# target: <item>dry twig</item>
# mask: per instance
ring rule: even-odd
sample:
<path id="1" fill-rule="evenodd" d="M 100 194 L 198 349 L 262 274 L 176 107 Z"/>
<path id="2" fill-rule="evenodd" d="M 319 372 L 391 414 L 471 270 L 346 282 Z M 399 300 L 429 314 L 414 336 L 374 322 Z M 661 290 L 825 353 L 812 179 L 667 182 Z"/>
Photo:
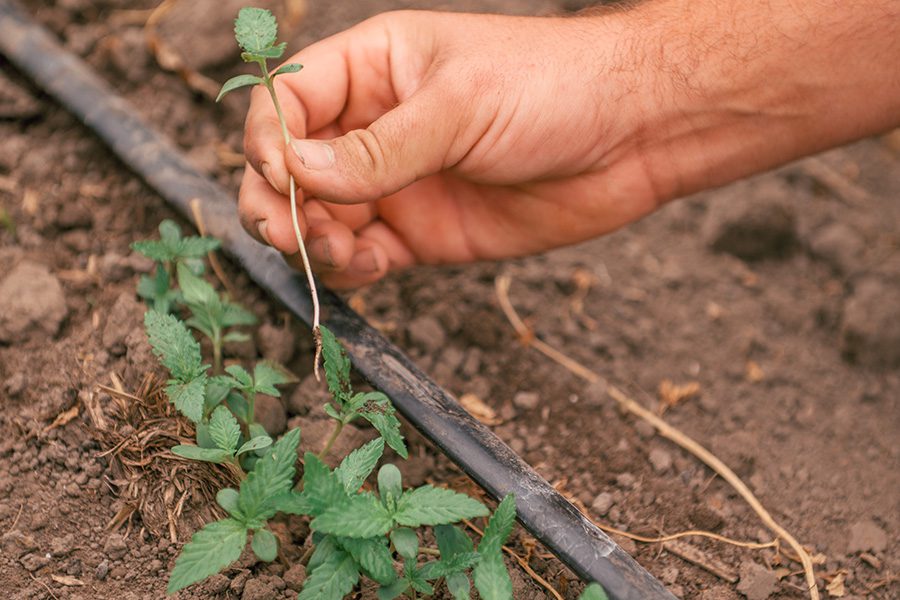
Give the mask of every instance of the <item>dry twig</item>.
<path id="1" fill-rule="evenodd" d="M 660 434 L 695 456 L 730 484 L 756 513 L 768 528 L 791 547 L 799 558 L 804 570 L 808 591 L 812 600 L 820 600 L 820 595 L 816 583 L 812 559 L 810 555 L 796 539 L 776 521 L 739 477 L 717 457 L 701 445 L 639 404 L 598 374 L 535 337 L 534 333 L 519 317 L 509 298 L 510 277 L 504 275 L 496 278 L 495 283 L 496 294 L 501 308 L 523 343 L 534 348 L 589 382 L 605 384 L 607 394 L 617 402 L 621 408 L 651 424 Z"/>

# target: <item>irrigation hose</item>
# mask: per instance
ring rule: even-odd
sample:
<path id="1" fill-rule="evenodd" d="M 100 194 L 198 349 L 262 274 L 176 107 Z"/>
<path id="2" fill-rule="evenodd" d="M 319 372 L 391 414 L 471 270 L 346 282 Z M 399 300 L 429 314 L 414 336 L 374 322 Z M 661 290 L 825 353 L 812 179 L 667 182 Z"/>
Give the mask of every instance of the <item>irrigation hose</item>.
<path id="1" fill-rule="evenodd" d="M 517 499 L 518 518 L 522 525 L 583 579 L 600 583 L 613 600 L 671 600 L 675 597 L 479 421 L 475 420 L 448 394 L 421 372 L 398 348 L 391 344 L 334 294 L 324 291 L 322 298 L 326 324 L 345 345 L 356 369 L 375 386 L 389 396 L 400 413 L 495 499 L 514 492 Z M 180 151 L 137 116 L 137 112 L 79 58 L 66 51 L 46 29 L 30 20 L 11 0 L 0 0 L 0 50 L 9 61 L 98 135 L 131 170 L 140 176 L 187 219 L 192 219 L 191 199 L 199 199 L 208 233 L 221 239 L 225 250 L 246 270 L 252 279 L 305 322 L 310 323 L 311 306 L 305 279 L 286 265 L 278 253 L 255 242 L 240 227 L 232 193 L 195 171 Z"/>

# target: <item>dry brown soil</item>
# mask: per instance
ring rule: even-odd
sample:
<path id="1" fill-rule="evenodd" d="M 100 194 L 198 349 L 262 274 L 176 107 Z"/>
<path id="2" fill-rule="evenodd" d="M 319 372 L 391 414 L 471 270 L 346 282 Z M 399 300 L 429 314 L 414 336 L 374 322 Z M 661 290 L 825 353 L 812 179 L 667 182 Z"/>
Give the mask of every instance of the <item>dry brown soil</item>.
<path id="1" fill-rule="evenodd" d="M 845 598 L 900 598 L 900 443 L 900 143 L 896 135 L 869 141 L 723 190 L 672 204 L 647 220 L 600 240 L 526 260 L 453 268 L 425 268 L 399 274 L 352 296 L 350 301 L 453 394 L 474 394 L 499 415 L 495 431 L 543 474 L 579 501 L 603 524 L 650 536 L 700 528 L 750 542 L 773 537 L 736 493 L 693 458 L 617 411 L 606 395 L 518 342 L 497 306 L 492 284 L 498 273 L 513 276 L 512 300 L 544 339 L 615 382 L 648 406 L 660 409 L 660 384 L 699 385 L 699 393 L 668 406 L 664 417 L 708 447 L 745 479 L 771 513 L 824 561 L 817 568 L 821 589 L 843 576 Z M 143 340 L 134 283 L 148 265 L 129 251 L 129 242 L 152 235 L 158 222 L 174 214 L 76 121 L 0 59 L 0 516 L 0 587 L 9 598 L 110 599 L 163 598 L 166 575 L 181 543 L 207 517 L 206 496 L 223 474 L 184 466 L 165 451 L 180 433 L 146 376 L 157 372 Z M 236 94 L 220 107 L 161 69 L 146 49 L 142 24 L 154 2 L 28 0 L 27 9 L 91 64 L 151 122 L 188 151 L 199 167 L 235 191 L 241 175 L 232 153 L 240 152 L 245 95 Z M 682 598 L 805 598 L 797 565 L 773 550 L 751 550 L 696 538 L 686 541 L 715 574 L 686 561 L 664 546 L 619 539 L 640 562 Z M 229 349 L 230 358 L 281 357 L 305 378 L 286 398 L 288 418 L 304 427 L 305 444 L 315 447 L 323 435 L 310 370 L 309 333 L 234 270 L 229 268 L 242 300 L 266 326 L 254 342 Z M 227 25 L 239 1 L 183 3 L 160 27 L 160 36 L 218 82 L 241 68 Z M 407 6 L 540 13 L 577 8 L 582 2 L 492 0 L 410 2 L 369 0 L 352 2 L 313 2 L 291 36 L 294 49 L 380 11 Z M 257 565 L 250 559 L 178 598 L 292 598 L 303 569 Z M 459 483 L 459 472 L 414 434 L 412 460 L 403 467 L 410 482 Z M 578 593 L 570 573 L 537 551 L 530 564 L 568 598 Z M 308 531 L 302 521 L 286 521 L 277 526 L 289 558 L 300 556 Z M 513 568 L 517 599 L 547 596 L 522 570 Z M 285 406 L 274 401 L 266 415 L 272 428 L 284 428 Z M 143 402 L 102 390 L 116 383 Z M 523 553 L 528 539 L 519 532 L 512 546 Z M 196 19 L 206 16 L 219 24 L 205 28 Z"/>

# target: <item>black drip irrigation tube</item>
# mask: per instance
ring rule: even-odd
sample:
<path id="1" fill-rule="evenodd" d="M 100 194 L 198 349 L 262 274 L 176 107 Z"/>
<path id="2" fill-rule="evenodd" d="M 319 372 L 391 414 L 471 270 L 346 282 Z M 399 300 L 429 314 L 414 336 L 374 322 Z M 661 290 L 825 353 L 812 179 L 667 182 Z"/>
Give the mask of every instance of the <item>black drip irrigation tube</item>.
<path id="1" fill-rule="evenodd" d="M 396 348 L 332 293 L 324 290 L 321 298 L 327 319 L 325 323 L 346 346 L 356 369 L 376 387 L 388 395 L 400 412 L 494 498 L 515 493 L 520 523 L 584 580 L 600 582 L 613 600 L 674 600 L 674 596 L 531 468 L 487 428 L 468 414 L 450 395 L 433 382 Z M 311 305 L 305 280 L 285 264 L 278 253 L 255 242 L 240 227 L 232 194 L 196 171 L 176 147 L 140 119 L 134 110 L 82 61 L 62 48 L 50 33 L 24 15 L 11 0 L 0 0 L 0 52 L 98 135 L 117 156 L 184 216 L 191 219 L 190 201 L 198 198 L 209 233 L 221 239 L 227 252 L 247 271 L 251 278 L 303 320 L 310 323 Z"/>

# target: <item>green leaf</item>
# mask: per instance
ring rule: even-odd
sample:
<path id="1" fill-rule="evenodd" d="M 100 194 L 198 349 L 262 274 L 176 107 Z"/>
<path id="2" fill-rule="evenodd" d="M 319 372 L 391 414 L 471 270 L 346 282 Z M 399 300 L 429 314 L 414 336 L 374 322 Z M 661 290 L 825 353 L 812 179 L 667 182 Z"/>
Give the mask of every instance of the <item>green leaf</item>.
<path id="1" fill-rule="evenodd" d="M 424 594 L 429 595 L 433 595 L 433 588 L 422 576 L 414 560 L 406 560 L 404 563 L 404 574 L 411 587 L 415 590 Z"/>
<path id="2" fill-rule="evenodd" d="M 240 343 L 248 341 L 251 339 L 250 335 L 246 333 L 238 331 L 230 331 L 224 335 L 222 339 L 224 343 Z"/>
<path id="3" fill-rule="evenodd" d="M 398 524 L 413 527 L 424 525 L 436 525 L 452 523 L 465 519 L 489 515 L 489 511 L 483 504 L 468 496 L 446 489 L 426 485 L 419 488 L 405 492 L 398 502 L 394 519 Z"/>
<path id="4" fill-rule="evenodd" d="M 297 600 L 341 600 L 350 592 L 359 580 L 359 572 L 356 563 L 350 554 L 337 548 L 325 561 L 318 565 L 311 571 Z M 310 565 L 314 564 L 310 560 Z"/>
<path id="5" fill-rule="evenodd" d="M 224 83 L 215 100 L 217 103 L 228 93 L 241 87 L 252 86 L 263 83 L 263 80 L 257 76 L 247 74 L 243 74 L 231 78 Z"/>
<path id="6" fill-rule="evenodd" d="M 475 586 L 483 600 L 512 600 L 512 584 L 507 569 L 500 554 L 492 554 L 488 556 L 483 556 L 474 568 L 473 575 Z"/>
<path id="7" fill-rule="evenodd" d="M 142 240 L 131 243 L 130 247 L 135 251 L 154 261 L 163 262 L 169 261 L 175 258 L 167 246 L 162 242 L 154 240 Z"/>
<path id="8" fill-rule="evenodd" d="M 333 559 L 341 549 L 336 539 L 332 536 L 320 536 L 315 533 L 313 539 L 315 546 L 314 551 L 307 565 L 307 574 L 311 574 L 316 569 L 323 564 Z"/>
<path id="9" fill-rule="evenodd" d="M 292 489 L 297 457 L 296 449 L 300 440 L 300 430 L 296 428 L 288 432 L 270 448 L 266 455 L 257 462 L 240 486 L 239 508 L 246 519 L 246 524 L 264 522 L 276 513 L 270 500 Z"/>
<path id="10" fill-rule="evenodd" d="M 395 549 L 399 555 L 406 559 L 415 560 L 418 554 L 419 540 L 416 532 L 408 528 L 397 528 L 390 532 L 390 537 Z"/>
<path id="11" fill-rule="evenodd" d="M 377 596 L 379 600 L 393 600 L 401 595 L 410 587 L 409 582 L 405 579 L 398 579 L 389 585 L 380 587 L 377 592 Z"/>
<path id="12" fill-rule="evenodd" d="M 172 571 L 167 588 L 167 593 L 171 594 L 222 570 L 238 559 L 246 543 L 247 531 L 243 524 L 233 519 L 227 519 L 211 523 L 194 533 L 190 542 L 185 545 Z"/>
<path id="13" fill-rule="evenodd" d="M 402 476 L 398 468 L 392 464 L 385 464 L 379 470 L 377 478 L 379 494 L 383 503 L 391 510 L 394 510 L 399 500 L 403 494 L 402 487 Z"/>
<path id="14" fill-rule="evenodd" d="M 204 373 L 186 383 L 175 378 L 167 383 L 166 392 L 169 399 L 177 409 L 194 423 L 199 423 L 203 418 L 205 399 L 205 393 L 207 378 Z"/>
<path id="15" fill-rule="evenodd" d="M 199 259 L 220 246 L 220 242 L 213 238 L 194 236 L 182 237 L 179 226 L 171 220 L 164 220 L 159 224 L 160 240 L 147 240 L 135 242 L 131 245 L 132 249 L 160 263 L 170 262 L 180 259 Z"/>
<path id="16" fill-rule="evenodd" d="M 249 411 L 250 407 L 246 399 L 242 394 L 232 390 L 226 397 L 225 404 L 231 410 L 234 415 L 242 421 L 246 422 L 250 421 Z M 254 435 L 253 431 L 250 430 L 251 438 L 260 436 Z"/>
<path id="17" fill-rule="evenodd" d="M 242 325 L 253 325 L 257 323 L 257 319 L 255 315 L 240 305 L 232 302 L 224 302 L 222 310 L 221 321 L 222 327 L 230 327 Z"/>
<path id="18" fill-rule="evenodd" d="M 479 553 L 484 555 L 491 554 L 495 554 L 500 555 L 502 546 L 504 545 L 512 529 L 515 522 L 516 513 L 515 498 L 513 494 L 508 494 L 501 502 L 490 519 L 485 529 L 484 534 L 478 548 Z"/>
<path id="19" fill-rule="evenodd" d="M 158 226 L 161 241 L 170 246 L 173 246 L 182 240 L 182 233 L 180 227 L 172 219 L 164 219 Z"/>
<path id="20" fill-rule="evenodd" d="M 275 535 L 270 531 L 264 528 L 261 528 L 254 531 L 251 543 L 251 547 L 255 555 L 261 560 L 267 562 L 271 562 L 277 557 L 278 545 L 278 541 Z"/>
<path id="21" fill-rule="evenodd" d="M 177 266 L 177 272 L 178 284 L 183 294 L 185 303 L 189 305 L 206 305 L 218 299 L 218 295 L 214 288 L 207 281 L 193 274 L 186 264 L 180 262 Z"/>
<path id="22" fill-rule="evenodd" d="M 189 382 L 204 373 L 205 368 L 202 364 L 202 358 L 200 346 L 183 323 L 173 316 L 149 310 L 144 317 L 145 327 L 153 353 L 160 358 L 161 362 L 170 372 L 172 378 L 184 382 Z"/>
<path id="23" fill-rule="evenodd" d="M 364 539 L 338 538 L 337 543 L 350 554 L 365 574 L 372 579 L 382 585 L 387 585 L 395 581 L 397 577 L 393 566 L 393 560 L 385 536 Z"/>
<path id="24" fill-rule="evenodd" d="M 469 600 L 471 595 L 471 584 L 468 576 L 464 573 L 453 573 L 446 576 L 445 582 L 449 591 L 453 596 L 455 600 Z"/>
<path id="25" fill-rule="evenodd" d="M 216 463 L 219 464 L 229 461 L 233 454 L 227 450 L 203 448 L 191 445 L 177 445 L 170 450 L 178 456 L 192 460 Z"/>
<path id="26" fill-rule="evenodd" d="M 238 385 L 236 386 L 244 390 L 252 390 L 253 386 L 253 380 L 249 372 L 247 372 L 241 365 L 230 365 L 225 367 L 225 371 L 234 378 Z"/>
<path id="27" fill-rule="evenodd" d="M 604 589 L 598 583 L 590 583 L 583 591 L 578 600 L 608 600 L 608 597 Z"/>
<path id="28" fill-rule="evenodd" d="M 189 236 L 181 239 L 177 245 L 177 257 L 185 259 L 201 259 L 221 246 L 220 240 L 211 237 Z"/>
<path id="29" fill-rule="evenodd" d="M 303 495 L 309 503 L 311 509 L 309 515 L 319 516 L 331 507 L 341 503 L 347 499 L 347 495 L 338 477 L 313 453 L 307 452 L 304 458 Z"/>
<path id="30" fill-rule="evenodd" d="M 278 68 L 273 74 L 272 77 L 285 74 L 294 73 L 300 71 L 303 67 L 303 65 L 298 63 L 287 63 Z"/>
<path id="31" fill-rule="evenodd" d="M 283 366 L 271 361 L 260 361 L 255 366 L 253 376 L 254 384 L 254 388 L 257 393 L 267 394 L 271 396 L 280 397 L 281 393 L 275 386 L 290 383 L 297 380 Z"/>
<path id="32" fill-rule="evenodd" d="M 454 573 L 459 573 L 471 568 L 477 564 L 480 557 L 478 553 L 474 552 L 467 552 L 454 555 L 453 557 L 447 558 L 443 557 L 437 561 L 430 562 L 423 566 L 419 572 L 422 577 L 427 580 L 432 580 L 447 576 Z"/>
<path id="33" fill-rule="evenodd" d="M 272 439 L 268 436 L 258 436 L 243 444 L 234 455 L 239 456 L 248 452 L 258 450 L 269 447 L 272 443 Z"/>
<path id="34" fill-rule="evenodd" d="M 223 406 L 218 406 L 213 412 L 210 419 L 209 430 L 209 434 L 219 448 L 233 454 L 240 439 L 241 434 L 240 427 L 237 420 L 233 415 L 230 410 Z"/>
<path id="35" fill-rule="evenodd" d="M 294 491 L 290 491 L 285 493 L 277 495 L 270 500 L 270 505 L 275 512 L 297 515 L 309 515 L 311 512 L 311 506 L 308 500 L 303 494 Z"/>
<path id="36" fill-rule="evenodd" d="M 440 525 L 434 528 L 435 537 L 441 554 L 442 559 L 447 559 L 457 555 L 474 551 L 474 546 L 472 541 L 462 530 L 455 526 L 451 525 Z"/>
<path id="37" fill-rule="evenodd" d="M 374 495 L 362 493 L 351 497 L 336 505 L 330 507 L 312 521 L 310 525 L 311 529 L 322 533 L 351 538 L 366 538 L 386 534 L 391 528 L 393 524 L 391 514 L 377 499 Z"/>
<path id="38" fill-rule="evenodd" d="M 342 405 L 349 399 L 351 389 L 350 382 L 350 361 L 340 344 L 330 330 L 324 326 L 320 325 L 320 330 L 322 337 L 322 350 L 327 386 L 334 399 Z"/>
<path id="39" fill-rule="evenodd" d="M 342 483 L 346 492 L 351 494 L 356 492 L 375 467 L 384 450 L 384 441 L 381 437 L 376 439 L 355 450 L 345 457 L 335 472 Z"/>
<path id="40" fill-rule="evenodd" d="M 205 406 L 205 412 L 208 414 L 221 404 L 228 394 L 236 385 L 236 381 L 231 377 L 219 375 L 208 378 L 207 383 L 204 406 Z"/>
<path id="41" fill-rule="evenodd" d="M 387 397 L 379 392 L 369 392 L 363 395 L 366 400 L 364 407 L 359 412 L 360 416 L 371 423 L 384 439 L 388 445 L 403 458 L 408 458 L 408 453 L 403 438 L 400 432 L 400 422 L 395 415 L 395 410 Z"/>
<path id="42" fill-rule="evenodd" d="M 223 488 L 217 493 L 216 498 L 217 503 L 231 515 L 238 520 L 242 519 L 238 506 L 239 492 L 233 488 Z"/>
<path id="43" fill-rule="evenodd" d="M 240 8 L 235 24 L 234 30 L 237 43 L 245 51 L 249 53 L 257 53 L 274 45 L 277 37 L 277 22 L 275 17 L 269 10 L 249 7 Z"/>

